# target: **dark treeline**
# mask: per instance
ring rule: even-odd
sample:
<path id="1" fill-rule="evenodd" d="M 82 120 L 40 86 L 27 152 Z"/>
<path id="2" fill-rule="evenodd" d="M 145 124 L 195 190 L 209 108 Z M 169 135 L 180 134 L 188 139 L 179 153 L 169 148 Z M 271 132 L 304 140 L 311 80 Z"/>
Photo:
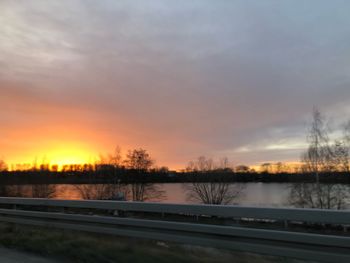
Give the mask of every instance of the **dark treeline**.
<path id="1" fill-rule="evenodd" d="M 144 171 L 140 172 L 132 169 L 116 169 L 113 167 L 105 167 L 104 169 L 92 171 L 73 171 L 69 172 L 59 171 L 4 171 L 0 173 L 0 184 L 16 184 L 20 185 L 27 184 L 87 184 L 110 183 L 119 183 L 126 184 L 138 182 L 153 183 L 175 183 L 198 182 L 262 182 L 266 183 L 273 182 L 283 183 L 300 182 L 314 182 L 314 174 L 310 173 L 267 173 L 247 172 L 243 173 L 235 172 L 229 169 L 225 170 L 217 170 L 202 172 L 186 172 L 164 171 Z M 319 173 L 320 183 L 335 183 L 350 184 L 350 174 L 347 172 L 335 172 L 331 173 Z"/>

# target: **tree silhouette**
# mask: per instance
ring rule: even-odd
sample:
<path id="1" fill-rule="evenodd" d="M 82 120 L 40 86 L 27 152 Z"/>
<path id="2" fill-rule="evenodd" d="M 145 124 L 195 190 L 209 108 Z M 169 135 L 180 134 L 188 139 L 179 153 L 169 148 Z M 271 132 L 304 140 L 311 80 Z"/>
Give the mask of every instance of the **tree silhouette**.
<path id="1" fill-rule="evenodd" d="M 228 161 L 222 162 L 214 169 L 215 165 L 213 160 L 204 156 L 200 156 L 196 161 L 191 161 L 187 168 L 189 172 L 192 168 L 193 176 L 193 182 L 189 184 L 185 184 L 184 186 L 187 193 L 187 199 L 191 201 L 200 202 L 206 204 L 212 204 L 216 205 L 225 204 L 229 204 L 236 200 L 241 196 L 244 189 L 242 184 L 238 185 L 234 185 L 228 182 L 225 177 L 227 175 L 224 173 L 215 177 L 215 181 L 211 180 L 207 180 L 210 182 L 202 182 L 200 178 L 202 174 L 212 172 L 216 170 L 226 170 Z M 220 168 L 220 164 L 225 166 L 221 167 Z"/>
<path id="2" fill-rule="evenodd" d="M 131 188 L 131 193 L 132 197 L 131 197 L 133 201 L 144 201 L 152 199 L 160 199 L 164 198 L 164 191 L 161 190 L 160 187 L 152 183 L 147 182 L 147 178 L 145 178 L 149 169 L 153 166 L 154 162 L 151 158 L 147 151 L 141 148 L 139 149 L 129 150 L 124 162 L 127 168 L 133 171 L 136 180 L 133 180 L 130 186 Z"/>
<path id="3" fill-rule="evenodd" d="M 4 160 L 0 160 L 0 172 L 3 172 L 8 170 L 8 166 L 6 162 Z"/>
<path id="4" fill-rule="evenodd" d="M 249 166 L 243 165 L 239 165 L 237 166 L 236 166 L 234 170 L 235 170 L 236 173 L 247 173 L 251 171 L 249 170 L 251 170 Z"/>
<path id="5" fill-rule="evenodd" d="M 304 173 L 313 175 L 315 182 L 307 182 L 297 183 L 292 186 L 289 198 L 290 205 L 291 204 L 298 207 L 307 207 L 325 209 L 342 209 L 345 207 L 347 198 L 349 194 L 348 191 L 347 186 L 339 184 L 329 183 L 321 183 L 320 175 L 331 177 L 336 172 L 346 172 L 349 168 L 348 159 L 349 161 L 349 151 L 345 144 L 345 139 L 341 140 L 336 140 L 333 145 L 331 144 L 328 133 L 329 132 L 325 118 L 316 107 L 313 110 L 311 126 L 307 138 L 309 145 L 307 149 L 302 155 L 302 169 Z"/>
<path id="6" fill-rule="evenodd" d="M 37 185 L 32 185 L 32 192 L 31 197 L 36 198 L 54 198 L 56 195 L 56 187 L 55 185 L 43 184 L 35 184 Z"/>

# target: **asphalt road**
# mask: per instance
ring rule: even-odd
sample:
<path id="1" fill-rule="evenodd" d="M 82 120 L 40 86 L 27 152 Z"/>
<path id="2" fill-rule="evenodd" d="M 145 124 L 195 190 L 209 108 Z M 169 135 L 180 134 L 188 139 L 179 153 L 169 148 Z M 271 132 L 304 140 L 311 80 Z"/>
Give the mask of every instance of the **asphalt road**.
<path id="1" fill-rule="evenodd" d="M 23 252 L 11 249 L 0 247 L 0 262 L 3 263 L 57 263 L 57 261 L 54 261 L 50 259 L 46 259 L 43 257 L 38 256 Z"/>

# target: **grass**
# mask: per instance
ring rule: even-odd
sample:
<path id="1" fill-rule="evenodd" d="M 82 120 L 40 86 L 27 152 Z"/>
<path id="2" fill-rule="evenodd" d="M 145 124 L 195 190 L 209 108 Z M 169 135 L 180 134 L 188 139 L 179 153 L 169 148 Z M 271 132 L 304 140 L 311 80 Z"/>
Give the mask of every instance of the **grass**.
<path id="1" fill-rule="evenodd" d="M 190 263 L 194 262 L 211 263 L 268 263 L 295 262 L 297 261 L 276 257 L 263 256 L 252 254 L 205 248 L 185 245 L 181 245 L 145 240 L 126 238 L 104 235 L 85 233 L 77 231 L 68 231 L 63 230 L 39 227 L 25 226 L 13 224 L 0 223 L 0 246 L 16 249 L 37 254 L 64 262 L 105 263 L 110 263 L 114 262 L 119 263 L 129 262 L 138 263 L 149 263 L 153 262 L 162 263 Z"/>

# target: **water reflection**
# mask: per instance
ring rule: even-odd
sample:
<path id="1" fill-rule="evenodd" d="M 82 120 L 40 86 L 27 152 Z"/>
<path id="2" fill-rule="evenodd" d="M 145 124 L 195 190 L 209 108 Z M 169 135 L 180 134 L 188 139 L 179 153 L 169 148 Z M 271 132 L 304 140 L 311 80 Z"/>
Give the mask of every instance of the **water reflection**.
<path id="1" fill-rule="evenodd" d="M 288 199 L 292 184 L 280 183 L 244 183 L 244 189 L 243 193 L 235 203 L 240 205 L 249 206 L 278 207 L 292 207 L 288 203 Z M 78 200 L 83 199 L 82 193 L 77 189 L 86 187 L 92 191 L 92 196 L 94 195 L 93 191 L 96 191 L 102 187 L 90 185 L 75 185 L 59 184 L 57 185 L 44 185 L 40 186 L 36 185 L 22 185 L 0 186 L 0 196 L 25 197 L 32 197 L 45 198 L 45 194 L 49 194 L 51 198 L 57 199 Z M 150 199 L 146 201 L 155 202 L 187 204 L 194 203 L 186 199 L 186 184 L 176 183 L 169 183 L 165 184 L 158 184 L 155 186 L 164 192 L 164 198 L 160 199 Z M 350 203 L 350 199 L 346 202 Z M 234 186 L 238 184 L 231 184 Z"/>
<path id="2" fill-rule="evenodd" d="M 271 206 L 276 207 L 287 206 L 287 200 L 289 192 L 290 184 L 272 183 L 245 183 L 245 189 L 243 195 L 235 202 L 241 205 L 258 206 Z M 57 199 L 61 199 L 78 200 L 83 198 L 76 185 L 71 185 L 60 184 L 47 186 L 46 188 L 38 189 L 31 185 L 18 185 L 8 186 L 8 191 L 2 191 L 1 196 L 33 197 L 33 190 L 42 191 L 43 196 L 46 192 L 50 192 L 51 188 L 54 188 L 54 194 L 50 197 Z M 148 200 L 151 201 L 157 201 L 169 203 L 177 203 L 181 204 L 192 203 L 186 199 L 186 187 L 180 183 L 170 183 L 168 184 L 158 184 L 158 187 L 165 192 L 165 197 L 161 200 Z"/>

